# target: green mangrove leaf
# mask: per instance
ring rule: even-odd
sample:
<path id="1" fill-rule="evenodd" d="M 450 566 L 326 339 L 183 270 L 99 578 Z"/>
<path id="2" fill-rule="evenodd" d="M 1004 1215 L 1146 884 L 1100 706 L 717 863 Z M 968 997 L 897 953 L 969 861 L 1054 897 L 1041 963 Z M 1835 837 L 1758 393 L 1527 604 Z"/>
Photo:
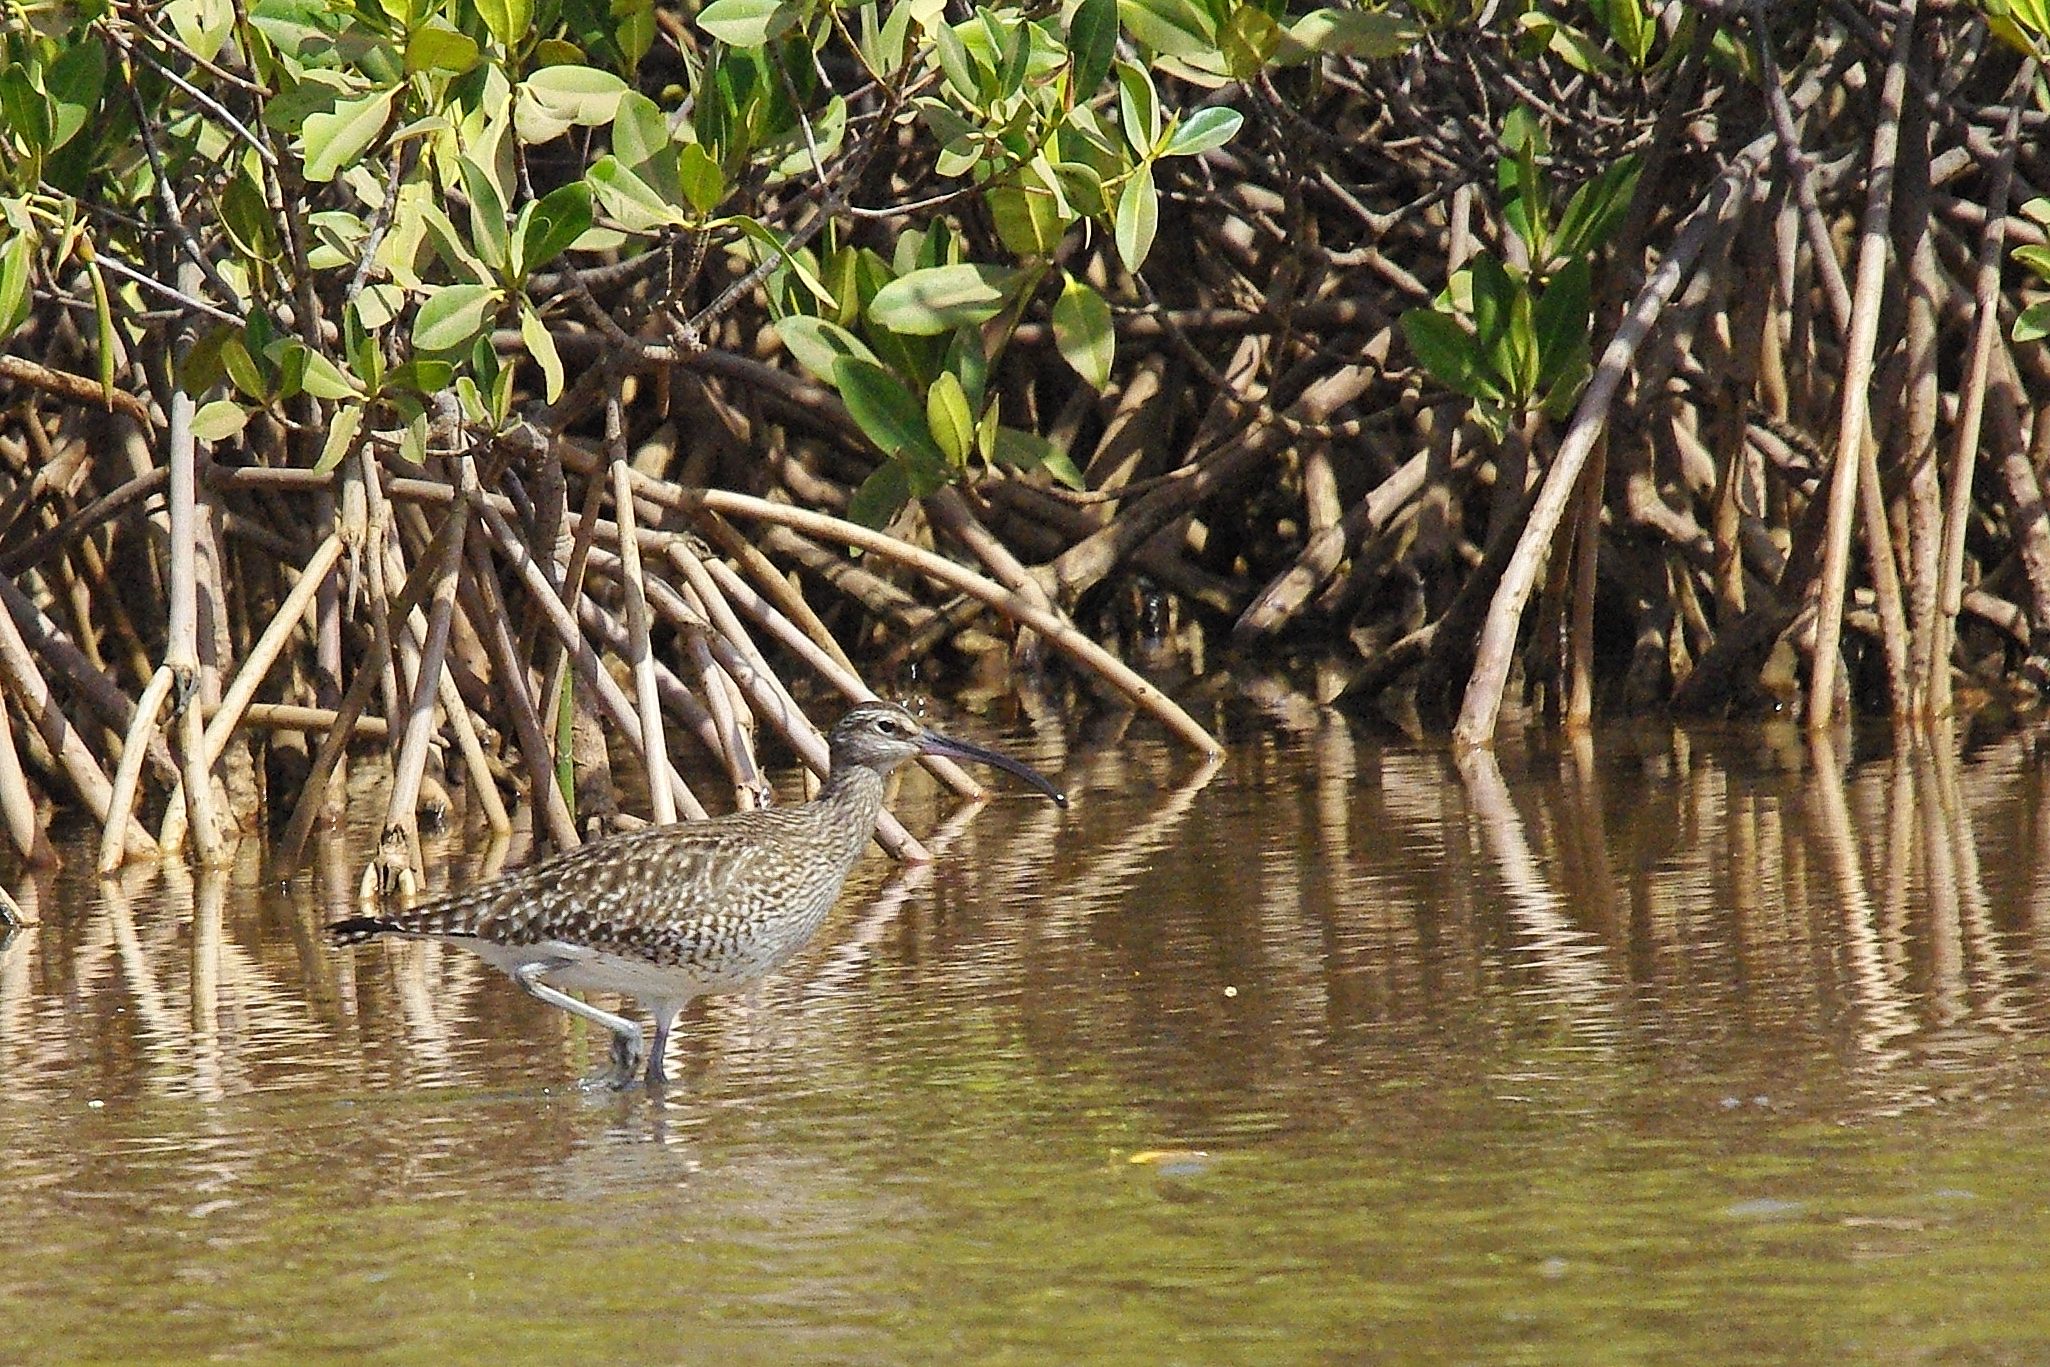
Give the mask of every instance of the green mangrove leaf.
<path id="1" fill-rule="evenodd" d="M 476 0 L 477 9 L 491 33 L 508 50 L 514 49 L 527 34 L 533 22 L 533 0 Z"/>
<path id="2" fill-rule="evenodd" d="M 910 499 L 908 472 L 902 463 L 891 459 L 885 462 L 869 475 L 850 498 L 847 511 L 850 520 L 874 530 L 881 530 L 893 519 Z"/>
<path id="3" fill-rule="evenodd" d="M 647 233 L 663 227 L 681 227 L 688 223 L 688 217 L 671 205 L 615 157 L 609 154 L 595 162 L 587 176 L 598 203 L 620 226 L 633 233 Z"/>
<path id="4" fill-rule="evenodd" d="M 673 144 L 667 117 L 655 102 L 637 91 L 629 90 L 622 96 L 611 127 L 611 151 L 627 168 L 639 168 Z"/>
<path id="5" fill-rule="evenodd" d="M 497 310 L 499 291 L 492 285 L 465 283 L 439 286 L 432 291 L 420 307 L 414 322 L 413 337 L 414 345 L 424 351 L 443 352 L 465 347 L 483 331 Z"/>
<path id="6" fill-rule="evenodd" d="M 586 183 L 578 181 L 559 187 L 523 209 L 521 217 L 521 254 L 523 270 L 529 272 L 540 269 L 574 244 L 593 223 L 592 193 Z"/>
<path id="7" fill-rule="evenodd" d="M 250 415 L 242 405 L 227 399 L 218 399 L 199 406 L 192 419 L 192 431 L 196 439 L 211 444 L 231 439 L 242 431 Z"/>
<path id="8" fill-rule="evenodd" d="M 1158 95 L 1146 68 L 1120 61 L 1117 65 L 1120 94 L 1119 104 L 1122 129 L 1128 144 L 1139 158 L 1150 157 L 1159 143 L 1162 125 L 1162 116 Z"/>
<path id="9" fill-rule="evenodd" d="M 696 20 L 699 27 L 716 39 L 736 47 L 760 47 L 785 33 L 800 17 L 800 9 L 786 0 L 715 0 L 697 13 Z"/>
<path id="10" fill-rule="evenodd" d="M 1482 353 L 1476 339 L 1450 315 L 1426 308 L 1406 310 L 1399 321 L 1414 358 L 1438 381 L 1457 392 L 1476 398 L 1493 388 L 1481 379 Z"/>
<path id="11" fill-rule="evenodd" d="M 784 346 L 810 374 L 824 383 L 838 385 L 834 370 L 835 362 L 844 357 L 853 357 L 873 364 L 879 364 L 875 355 L 860 339 L 843 327 L 820 317 L 806 314 L 792 314 L 776 321 L 774 327 Z"/>
<path id="12" fill-rule="evenodd" d="M 1021 273 L 1013 268 L 976 264 L 960 264 L 915 270 L 889 283 L 876 294 L 869 307 L 869 317 L 883 328 L 916 336 L 938 335 L 965 324 L 978 324 L 996 316 L 1009 301 Z"/>
<path id="13" fill-rule="evenodd" d="M 1243 123 L 1243 116 L 1237 111 L 1226 107 L 1214 106 L 1199 110 L 1173 132 L 1162 152 L 1162 156 L 1188 156 L 1197 155 L 1223 145 L 1234 137 Z"/>
<path id="14" fill-rule="evenodd" d="M 964 466 L 974 444 L 975 423 L 964 387 L 954 374 L 943 372 L 927 390 L 926 416 L 929 433 L 949 463 L 957 467 Z"/>
<path id="15" fill-rule="evenodd" d="M 1584 365 L 1590 350 L 1591 308 L 1591 269 L 1586 258 L 1576 259 L 1556 274 L 1546 286 L 1532 313 L 1539 360 L 1537 388 L 1544 391 L 1576 365 Z"/>
<path id="16" fill-rule="evenodd" d="M 995 434 L 992 460 L 1012 468 L 1027 471 L 1041 468 L 1068 487 L 1079 490 L 1087 487 L 1083 477 L 1068 455 L 1048 440 L 1034 433 L 1008 427 L 999 427 Z"/>
<path id="17" fill-rule="evenodd" d="M 1569 199 L 1557 230 L 1557 252 L 1568 257 L 1577 257 L 1594 251 L 1603 246 L 1629 211 L 1642 165 L 1634 154 L 1625 157 L 1576 190 Z"/>
<path id="18" fill-rule="evenodd" d="M 923 407 L 897 377 L 875 363 L 850 355 L 834 360 L 834 382 L 857 425 L 886 456 L 943 465 L 945 459 L 930 435 Z"/>
<path id="19" fill-rule="evenodd" d="M 1120 256 L 1129 271 L 1138 272 L 1150 252 L 1158 228 L 1158 196 L 1150 165 L 1140 165 L 1120 191 L 1115 216 L 1115 239 Z"/>
<path id="20" fill-rule="evenodd" d="M 1217 20 L 1208 9 L 1192 0 L 1119 0 L 1118 11 L 1123 24 L 1136 40 L 1155 52 L 1169 56 L 1192 57 L 1215 51 L 1218 41 Z"/>
<path id="21" fill-rule="evenodd" d="M 2039 341 L 2050 335 L 2050 301 L 2040 301 L 2029 306 L 2018 316 L 2011 332 L 2011 339 L 2018 343 Z"/>
<path id="22" fill-rule="evenodd" d="M 1071 88 L 1075 100 L 1085 101 L 1093 95 L 1109 73 L 1119 32 L 1118 0 L 1080 0 L 1069 21 L 1067 36 L 1074 76 Z"/>
<path id="23" fill-rule="evenodd" d="M 561 396 L 565 378 L 563 364 L 549 330 L 532 306 L 523 301 L 520 310 L 520 329 L 523 345 L 542 370 L 544 378 L 544 397 L 547 403 L 554 403 Z"/>
<path id="24" fill-rule="evenodd" d="M 314 466 L 316 472 L 325 473 L 338 467 L 353 446 L 364 417 L 364 410 L 360 404 L 346 404 L 336 410 L 331 420 L 321 453 Z"/>
<path id="25" fill-rule="evenodd" d="M 31 299 L 30 289 L 35 240 L 24 234 L 12 236 L 0 250 L 0 342 L 4 342 L 21 326 L 30 313 Z"/>
<path id="26" fill-rule="evenodd" d="M 1284 62 L 1301 62 L 1315 55 L 1343 56 L 1369 60 L 1390 58 L 1408 52 L 1422 35 L 1417 25 L 1390 11 L 1328 9 L 1316 9 L 1298 19 L 1289 29 L 1278 54 Z"/>
<path id="27" fill-rule="evenodd" d="M 299 376 L 299 388 L 318 399 L 333 401 L 357 398 L 362 394 L 361 386 L 326 357 L 298 343 L 293 343 L 304 354 L 303 367 Z"/>
<path id="28" fill-rule="evenodd" d="M 480 57 L 480 49 L 476 40 L 450 26 L 446 20 L 436 16 L 408 36 L 405 52 L 405 70 L 410 75 L 436 70 L 460 74 L 473 69 Z"/>
<path id="29" fill-rule="evenodd" d="M 681 148 L 678 156 L 677 175 L 684 197 L 699 215 L 710 215 L 718 206 L 726 194 L 726 180 L 720 166 L 702 146 L 692 143 Z"/>
<path id="30" fill-rule="evenodd" d="M 312 114 L 305 120 L 304 133 L 305 162 L 303 173 L 308 182 L 324 183 L 332 180 L 339 170 L 358 159 L 377 137 L 389 120 L 393 95 L 392 90 L 380 90 L 358 99 L 338 102 L 332 111 Z"/>
<path id="31" fill-rule="evenodd" d="M 101 42 L 89 39 L 64 50 L 44 73 L 44 83 L 51 105 L 51 126 L 48 149 L 54 151 L 66 145 L 91 119 L 98 109 L 106 75 L 106 51 Z"/>
<path id="32" fill-rule="evenodd" d="M 1063 359 L 1091 386 L 1100 391 L 1108 385 L 1114 361 L 1116 341 L 1111 310 L 1100 294 L 1084 281 L 1071 275 L 1066 278 L 1062 291 L 1052 310 L 1052 322 L 1057 347 Z"/>

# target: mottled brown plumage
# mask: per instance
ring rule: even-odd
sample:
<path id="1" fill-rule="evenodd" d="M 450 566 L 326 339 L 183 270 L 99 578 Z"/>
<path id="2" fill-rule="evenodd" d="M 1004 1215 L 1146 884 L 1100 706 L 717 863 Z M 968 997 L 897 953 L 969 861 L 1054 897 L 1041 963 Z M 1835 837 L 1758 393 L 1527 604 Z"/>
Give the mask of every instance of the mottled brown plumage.
<path id="1" fill-rule="evenodd" d="M 749 986 L 785 961 L 817 931 L 866 845 L 882 806 L 884 779 L 898 765 L 922 752 L 978 761 L 1009 770 L 1065 806 L 1065 799 L 1043 776 L 1001 754 L 940 735 L 894 704 L 872 701 L 852 708 L 829 733 L 830 768 L 819 796 L 808 802 L 644 829 L 567 851 L 504 878 L 451 894 L 398 914 L 349 918 L 328 927 L 337 944 L 350 945 L 385 935 L 442 939 L 471 949 L 508 973 L 529 993 L 604 1026 L 613 1033 L 612 1068 L 602 1080 L 624 1086 L 640 1068 L 642 1036 L 637 1024 L 568 995 L 567 989 L 616 992 L 633 997 L 654 1017 L 657 1032 L 645 1066 L 648 1083 L 660 1084 L 668 1035 L 677 1013 L 695 996 Z"/>

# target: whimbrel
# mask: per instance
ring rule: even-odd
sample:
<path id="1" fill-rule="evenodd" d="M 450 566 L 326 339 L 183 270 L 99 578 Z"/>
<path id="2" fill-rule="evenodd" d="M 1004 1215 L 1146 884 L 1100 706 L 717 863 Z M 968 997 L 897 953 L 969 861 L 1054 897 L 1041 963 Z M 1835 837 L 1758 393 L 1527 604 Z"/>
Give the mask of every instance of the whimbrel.
<path id="1" fill-rule="evenodd" d="M 529 994 L 606 1028 L 612 1035 L 610 1068 L 587 1082 L 621 1089 L 633 1082 L 644 1060 L 640 1025 L 570 995 L 571 990 L 617 993 L 635 999 L 656 1024 L 652 1049 L 645 1056 L 645 1079 L 651 1087 L 665 1082 L 663 1060 L 677 1014 L 696 996 L 750 987 L 790 957 L 818 930 L 869 839 L 881 808 L 885 777 L 919 753 L 977 761 L 1010 771 L 1064 807 L 1067 798 L 1043 776 L 1009 756 L 932 731 L 901 706 L 881 701 L 856 704 L 829 732 L 830 772 L 812 801 L 633 831 L 557 854 L 517 873 L 394 914 L 351 917 L 327 927 L 336 944 L 353 945 L 386 935 L 443 940 L 471 950 L 506 973 Z"/>

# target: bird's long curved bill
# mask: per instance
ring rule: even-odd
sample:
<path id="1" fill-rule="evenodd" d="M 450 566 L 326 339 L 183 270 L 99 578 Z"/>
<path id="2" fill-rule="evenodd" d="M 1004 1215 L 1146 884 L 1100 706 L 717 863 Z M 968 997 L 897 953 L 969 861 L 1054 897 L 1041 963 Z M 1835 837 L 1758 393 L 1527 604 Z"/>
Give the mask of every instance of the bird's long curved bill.
<path id="1" fill-rule="evenodd" d="M 1067 807 L 1067 796 L 1044 776 L 1029 766 L 997 751 L 927 730 L 919 739 L 919 746 L 925 753 L 987 764 L 1012 773 L 1062 807 Z"/>

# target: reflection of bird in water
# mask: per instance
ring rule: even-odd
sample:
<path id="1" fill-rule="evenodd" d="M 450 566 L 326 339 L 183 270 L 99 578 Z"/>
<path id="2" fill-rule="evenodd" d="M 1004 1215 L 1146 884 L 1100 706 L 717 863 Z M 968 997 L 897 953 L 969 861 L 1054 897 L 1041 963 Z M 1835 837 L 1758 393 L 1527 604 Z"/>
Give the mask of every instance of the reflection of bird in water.
<path id="1" fill-rule="evenodd" d="M 1045 777 L 1008 756 L 928 730 L 909 711 L 888 702 L 867 702 L 850 709 L 829 733 L 830 769 L 817 798 L 801 804 L 744 811 L 706 820 L 647 828 L 564 852 L 522 871 L 397 914 L 351 917 L 327 928 L 338 944 L 353 945 L 384 935 L 439 939 L 464 946 L 511 975 L 524 991 L 612 1031 L 611 1068 L 590 1081 L 618 1088 L 631 1084 L 644 1059 L 640 1025 L 569 995 L 569 990 L 616 992 L 634 998 L 655 1020 L 654 1048 L 646 1056 L 646 1082 L 660 1085 L 668 1036 L 679 1011 L 695 996 L 749 987 L 784 962 L 817 931 L 869 839 L 882 806 L 885 776 L 905 761 L 923 753 L 983 762 L 1014 773 L 1063 806 L 1067 800 Z"/>

